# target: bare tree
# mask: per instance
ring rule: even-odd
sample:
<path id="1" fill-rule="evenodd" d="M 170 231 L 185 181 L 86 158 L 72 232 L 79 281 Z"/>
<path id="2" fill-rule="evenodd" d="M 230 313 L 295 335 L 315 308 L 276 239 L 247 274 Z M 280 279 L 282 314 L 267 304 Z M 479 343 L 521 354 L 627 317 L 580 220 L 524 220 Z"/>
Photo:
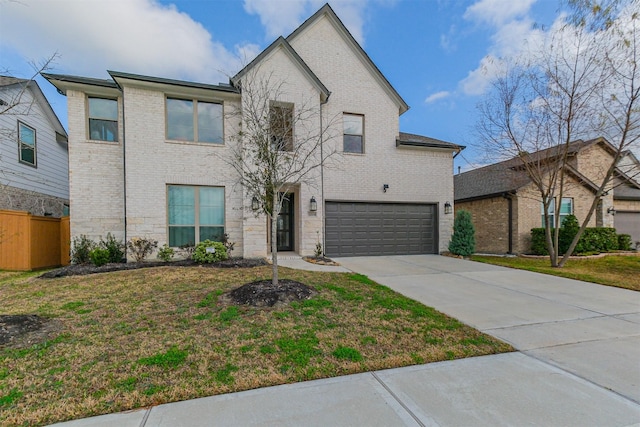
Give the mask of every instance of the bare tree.
<path id="1" fill-rule="evenodd" d="M 552 266 L 563 267 L 594 213 L 602 197 L 613 188 L 612 179 L 619 161 L 631 147 L 637 147 L 640 134 L 640 99 L 638 57 L 638 27 L 640 16 L 640 2 L 636 0 L 624 3 L 613 0 L 602 6 L 588 0 L 570 0 L 569 4 L 574 12 L 569 22 L 552 27 L 545 41 L 532 47 L 527 58 L 504 58 L 505 72 L 494 80 L 491 92 L 479 106 L 480 118 L 477 124 L 478 133 L 485 148 L 491 152 L 519 158 L 523 169 L 537 190 L 543 205 L 546 240 Z M 571 171 L 569 156 L 575 140 L 602 136 L 612 145 L 612 159 L 600 173 L 590 208 L 569 248 L 560 260 L 558 250 L 561 202 L 554 205 L 554 199 L 562 200 L 563 193 L 568 187 L 568 175 Z M 551 223 L 549 211 L 552 206 L 556 209 Z"/>
<path id="2" fill-rule="evenodd" d="M 288 199 L 292 186 L 302 184 L 317 188 L 320 184 L 320 176 L 327 159 L 336 152 L 324 144 L 330 137 L 329 132 L 334 120 L 322 117 L 322 104 L 319 96 L 310 96 L 297 103 L 290 103 L 292 87 L 272 73 L 263 74 L 258 67 L 244 75 L 239 85 L 242 93 L 241 107 L 229 113 L 230 117 L 241 120 L 241 128 L 231 136 L 231 155 L 223 160 L 237 172 L 238 182 L 256 205 L 255 215 L 265 214 L 270 223 L 272 270 L 272 285 L 278 287 L 277 232 L 277 219 L 284 201 Z"/>

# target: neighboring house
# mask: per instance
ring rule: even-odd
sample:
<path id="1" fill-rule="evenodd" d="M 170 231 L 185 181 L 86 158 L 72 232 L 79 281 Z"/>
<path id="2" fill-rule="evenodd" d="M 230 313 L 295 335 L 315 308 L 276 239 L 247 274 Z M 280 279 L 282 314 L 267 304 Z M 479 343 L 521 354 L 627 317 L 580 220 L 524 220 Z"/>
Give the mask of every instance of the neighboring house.
<path id="1" fill-rule="evenodd" d="M 476 251 L 490 253 L 526 253 L 530 251 L 531 229 L 544 226 L 542 202 L 539 192 L 525 170 L 521 158 L 515 158 L 459 174 L 454 177 L 456 210 L 463 209 L 471 212 L 476 231 Z M 612 161 L 615 150 L 605 138 L 597 138 L 586 141 L 579 140 L 571 143 L 568 151 L 569 159 L 565 172 L 566 182 L 560 212 L 562 217 L 573 213 L 580 223 L 585 219 L 599 184 Z M 640 241 L 640 183 L 631 175 L 634 167 L 640 166 L 630 152 L 625 154 L 624 166 L 619 162 L 612 181 L 613 191 L 606 192 L 589 222 L 588 226 L 616 227 L 618 232 L 632 235 L 632 241 Z M 545 159 L 557 153 L 557 147 L 528 155 L 534 160 Z M 553 206 L 560 201 L 554 199 Z"/>
<path id="2" fill-rule="evenodd" d="M 175 247 L 228 233 L 235 245 L 234 256 L 263 257 L 268 254 L 268 222 L 264 216 L 255 217 L 251 209 L 252 196 L 239 186 L 234 170 L 224 159 L 236 143 L 231 137 L 241 125 L 239 118 L 228 114 L 243 103 L 242 79 L 268 76 L 284 84 L 278 99 L 270 100 L 270 112 L 294 114 L 296 107 L 311 100 L 320 114 L 300 127 L 321 127 L 320 119 L 338 118 L 322 145 L 338 151 L 337 167 L 325 167 L 310 181 L 290 186 L 291 195 L 278 219 L 278 249 L 311 256 L 318 242 L 322 242 L 328 256 L 387 254 L 436 253 L 447 249 L 454 215 L 444 213 L 444 205 L 453 199 L 453 158 L 463 147 L 447 142 L 399 132 L 399 116 L 409 108 L 327 4 L 286 38 L 280 37 L 226 84 L 212 85 L 110 71 L 111 80 L 47 74 L 46 78 L 68 97 L 72 212 L 71 227 L 73 237 L 83 233 L 95 239 L 110 232 L 123 239 L 141 235 Z M 296 128 L 279 138 L 295 145 Z"/>
<path id="3" fill-rule="evenodd" d="M 67 134 L 36 81 L 4 76 L 0 76 L 0 209 L 28 211 L 33 214 L 60 217 L 68 214 L 69 202 L 68 151 Z"/>

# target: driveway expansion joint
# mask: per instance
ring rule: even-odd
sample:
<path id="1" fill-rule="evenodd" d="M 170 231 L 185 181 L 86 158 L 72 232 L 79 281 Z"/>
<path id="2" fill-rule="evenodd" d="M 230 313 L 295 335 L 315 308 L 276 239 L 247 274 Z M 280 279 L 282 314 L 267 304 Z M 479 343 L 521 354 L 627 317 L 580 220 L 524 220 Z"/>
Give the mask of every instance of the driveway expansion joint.
<path id="1" fill-rule="evenodd" d="M 145 413 L 140 423 L 139 427 L 145 427 L 145 426 L 150 415 L 151 411 L 154 408 L 152 407 L 145 410 Z"/>
<path id="2" fill-rule="evenodd" d="M 376 380 L 393 398 L 416 422 L 420 427 L 427 427 L 409 408 L 388 386 L 374 371 L 370 373 Z"/>

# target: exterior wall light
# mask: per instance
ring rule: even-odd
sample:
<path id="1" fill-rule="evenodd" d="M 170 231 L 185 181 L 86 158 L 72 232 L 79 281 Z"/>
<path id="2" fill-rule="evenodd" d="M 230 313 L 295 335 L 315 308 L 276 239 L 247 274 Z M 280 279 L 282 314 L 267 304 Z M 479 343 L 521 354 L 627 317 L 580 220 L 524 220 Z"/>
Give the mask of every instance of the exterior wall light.
<path id="1" fill-rule="evenodd" d="M 610 207 L 609 209 L 608 207 L 607 213 L 613 215 L 615 215 L 616 211 L 614 207 Z"/>
<path id="2" fill-rule="evenodd" d="M 451 214 L 453 211 L 452 205 L 447 201 L 444 205 L 444 213 L 447 214 Z"/>
<path id="3" fill-rule="evenodd" d="M 383 192 L 386 193 L 388 188 L 389 188 L 389 185 L 387 184 L 383 184 Z"/>
<path id="4" fill-rule="evenodd" d="M 314 196 L 312 196 L 310 200 L 310 211 L 312 212 L 316 212 L 317 210 L 317 202 Z"/>
<path id="5" fill-rule="evenodd" d="M 256 196 L 253 196 L 252 200 L 251 205 L 253 211 L 257 211 L 259 208 L 259 202 Z"/>

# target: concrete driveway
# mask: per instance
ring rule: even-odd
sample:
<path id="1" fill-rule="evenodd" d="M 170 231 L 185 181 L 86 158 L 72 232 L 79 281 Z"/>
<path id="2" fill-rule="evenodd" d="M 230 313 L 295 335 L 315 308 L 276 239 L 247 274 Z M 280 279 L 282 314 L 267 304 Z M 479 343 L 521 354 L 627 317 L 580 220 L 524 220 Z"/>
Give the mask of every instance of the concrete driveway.
<path id="1" fill-rule="evenodd" d="M 360 273 L 403 294 L 456 318 L 486 333 L 510 343 L 528 357 L 560 369 L 566 375 L 570 374 L 623 397 L 636 404 L 640 403 L 640 292 L 633 291 L 435 255 L 418 256 L 362 257 L 337 259 L 344 267 Z"/>

